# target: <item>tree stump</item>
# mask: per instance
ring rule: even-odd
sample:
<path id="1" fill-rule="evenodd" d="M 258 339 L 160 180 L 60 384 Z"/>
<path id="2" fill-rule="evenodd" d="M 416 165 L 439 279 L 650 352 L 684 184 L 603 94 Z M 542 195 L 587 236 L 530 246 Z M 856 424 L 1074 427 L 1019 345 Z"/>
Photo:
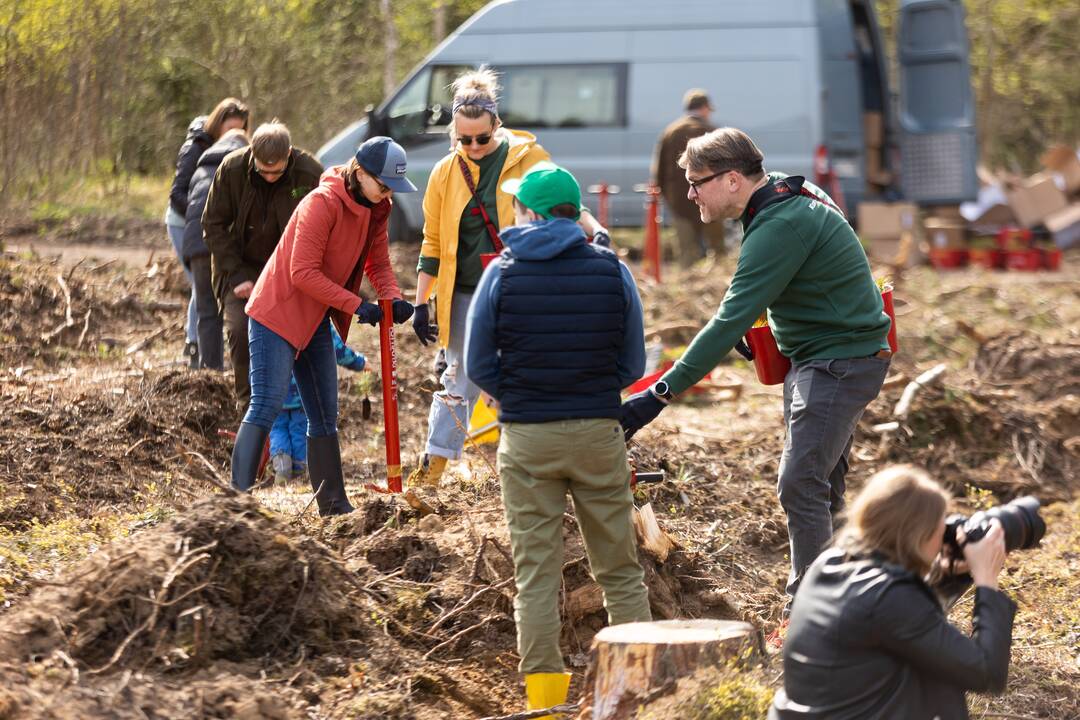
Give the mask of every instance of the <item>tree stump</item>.
<path id="1" fill-rule="evenodd" d="M 585 702 L 592 704 L 592 720 L 621 720 L 632 716 L 639 704 L 671 689 L 678 679 L 690 675 L 699 668 L 744 661 L 759 655 L 762 649 L 760 633 L 750 623 L 702 619 L 698 620 L 671 620 L 646 623 L 630 623 L 604 628 L 595 637 L 592 650 L 591 685 L 587 682 Z"/>

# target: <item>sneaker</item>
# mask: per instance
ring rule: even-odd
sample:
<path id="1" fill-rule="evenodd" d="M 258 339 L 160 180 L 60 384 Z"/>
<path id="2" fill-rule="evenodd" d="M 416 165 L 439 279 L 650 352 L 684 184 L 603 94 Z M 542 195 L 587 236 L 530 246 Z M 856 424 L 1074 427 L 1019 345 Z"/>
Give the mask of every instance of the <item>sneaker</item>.
<path id="1" fill-rule="evenodd" d="M 419 467 L 410 474 L 406 482 L 407 487 L 413 488 L 418 487 L 427 487 L 438 488 L 448 459 L 441 456 L 433 456 L 425 454 Z"/>
<path id="2" fill-rule="evenodd" d="M 188 361 L 188 365 L 190 369 L 199 369 L 199 352 L 197 343 L 189 341 L 185 343 L 183 354 Z"/>
<path id="3" fill-rule="evenodd" d="M 782 650 L 784 641 L 790 624 L 790 618 L 784 618 L 776 628 L 765 638 L 766 650 L 771 654 L 780 652 Z"/>
<path id="4" fill-rule="evenodd" d="M 291 457 L 284 453 L 278 453 L 271 458 L 271 462 L 274 472 L 274 481 L 277 486 L 284 486 L 289 482 L 292 476 L 293 466 Z"/>

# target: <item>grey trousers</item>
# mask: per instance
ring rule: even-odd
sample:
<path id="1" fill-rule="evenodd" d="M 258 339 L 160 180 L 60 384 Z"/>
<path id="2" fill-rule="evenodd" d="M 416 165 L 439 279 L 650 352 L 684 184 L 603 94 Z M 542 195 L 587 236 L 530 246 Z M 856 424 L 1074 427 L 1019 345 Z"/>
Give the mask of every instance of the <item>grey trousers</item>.
<path id="1" fill-rule="evenodd" d="M 223 370 L 223 322 L 211 281 L 211 260 L 208 255 L 193 258 L 189 261 L 190 269 L 192 275 L 197 321 L 199 356 L 199 367 L 219 370 Z"/>
<path id="2" fill-rule="evenodd" d="M 786 589 L 789 607 L 806 570 L 832 537 L 834 516 L 843 508 L 848 458 L 856 426 L 866 407 L 879 393 L 890 364 L 890 359 L 871 357 L 839 360 L 814 360 L 793 365 L 786 376 L 784 387 L 785 444 L 779 467 L 778 493 L 780 502 L 786 513 L 790 545 L 791 569 Z"/>

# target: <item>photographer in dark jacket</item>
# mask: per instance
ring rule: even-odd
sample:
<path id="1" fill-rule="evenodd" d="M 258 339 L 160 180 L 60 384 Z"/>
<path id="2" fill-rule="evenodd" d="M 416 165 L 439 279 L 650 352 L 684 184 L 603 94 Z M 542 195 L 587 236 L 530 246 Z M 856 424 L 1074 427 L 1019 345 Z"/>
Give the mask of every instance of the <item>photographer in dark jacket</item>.
<path id="1" fill-rule="evenodd" d="M 203 239 L 202 217 L 211 185 L 217 169 L 227 155 L 248 145 L 249 139 L 243 128 L 235 128 L 228 131 L 200 157 L 190 183 L 181 252 L 181 260 L 192 277 L 197 319 L 198 357 L 198 367 L 219 370 L 223 370 L 223 323 L 217 304 L 211 279 L 211 263 L 209 251 Z"/>
<path id="2" fill-rule="evenodd" d="M 264 266 L 275 249 L 293 212 L 303 198 L 319 185 L 323 167 L 312 155 L 292 146 L 291 136 L 286 126 L 276 121 L 260 125 L 253 134 L 250 147 L 232 153 L 223 160 L 212 182 L 202 220 L 204 239 L 212 257 L 212 281 L 224 319 L 237 399 L 241 409 L 246 409 L 251 397 L 249 377 L 248 319 L 244 308 Z"/>
<path id="3" fill-rule="evenodd" d="M 964 561 L 952 566 L 942 553 L 948 494 L 924 472 L 910 466 L 894 466 L 875 474 L 851 506 L 847 524 L 830 548 L 811 565 L 794 600 L 789 630 L 783 647 L 784 687 L 775 697 L 769 720 L 814 719 L 846 720 L 951 720 L 968 718 L 965 691 L 1003 692 L 1007 679 L 1015 604 L 997 589 L 997 577 L 1003 567 L 1006 553 L 1003 531 L 996 520 L 982 540 L 963 545 Z M 976 587 L 971 637 L 948 623 L 939 599 L 924 579 L 933 568 L 939 574 L 957 575 L 969 571 Z"/>

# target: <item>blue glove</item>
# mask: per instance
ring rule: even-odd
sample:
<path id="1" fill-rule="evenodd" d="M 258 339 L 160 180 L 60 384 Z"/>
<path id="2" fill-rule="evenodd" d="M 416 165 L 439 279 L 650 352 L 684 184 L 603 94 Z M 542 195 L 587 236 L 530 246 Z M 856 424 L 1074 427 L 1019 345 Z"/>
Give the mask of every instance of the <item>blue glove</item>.
<path id="1" fill-rule="evenodd" d="M 427 303 L 419 304 L 414 307 L 413 324 L 414 331 L 422 344 L 426 346 L 428 343 L 436 341 L 438 337 L 438 327 L 430 322 L 429 307 Z"/>
<path id="2" fill-rule="evenodd" d="M 666 406 L 663 402 L 653 395 L 650 388 L 629 397 L 621 406 L 620 423 L 624 431 L 625 440 L 629 441 L 636 432 L 655 419 Z"/>
<path id="3" fill-rule="evenodd" d="M 400 324 L 406 321 L 413 316 L 414 310 L 414 305 L 403 299 L 395 299 L 392 304 L 392 315 L 394 324 Z"/>
<path id="4" fill-rule="evenodd" d="M 377 304 L 366 301 L 362 301 L 354 313 L 358 318 L 360 323 L 367 324 L 374 326 L 378 325 L 382 318 L 382 313 L 381 308 Z"/>

